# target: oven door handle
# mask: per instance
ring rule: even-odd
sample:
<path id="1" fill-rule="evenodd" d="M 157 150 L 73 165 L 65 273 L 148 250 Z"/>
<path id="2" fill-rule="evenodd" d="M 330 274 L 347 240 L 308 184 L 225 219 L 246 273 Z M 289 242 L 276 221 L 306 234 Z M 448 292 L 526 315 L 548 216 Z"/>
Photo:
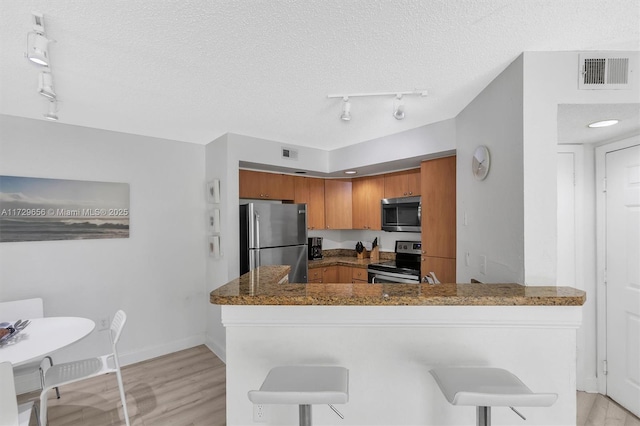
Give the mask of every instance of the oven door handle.
<path id="1" fill-rule="evenodd" d="M 407 275 L 395 273 L 386 273 L 377 271 L 373 273 L 373 275 L 371 283 L 378 283 L 382 284 L 386 283 L 409 284 L 419 284 L 420 282 L 418 277 L 413 277 L 411 278 Z"/>

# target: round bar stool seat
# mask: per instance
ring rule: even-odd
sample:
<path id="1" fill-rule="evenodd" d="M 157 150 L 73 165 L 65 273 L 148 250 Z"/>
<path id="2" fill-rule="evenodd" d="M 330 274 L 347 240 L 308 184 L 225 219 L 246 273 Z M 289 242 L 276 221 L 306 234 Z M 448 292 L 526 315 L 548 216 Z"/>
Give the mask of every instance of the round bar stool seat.
<path id="1" fill-rule="evenodd" d="M 306 426 L 311 425 L 311 404 L 342 404 L 348 402 L 348 368 L 333 366 L 281 366 L 272 368 L 265 379 L 259 390 L 252 390 L 248 392 L 249 400 L 255 404 L 294 404 L 300 406 L 300 425 Z"/>
<path id="2" fill-rule="evenodd" d="M 534 393 L 518 378 L 507 370 L 496 368 L 452 367 L 448 368 L 437 368 L 430 371 L 435 380 L 445 397 L 452 405 L 477 406 L 477 426 L 490 426 L 490 407 L 495 406 L 510 407 L 521 416 L 512 406 L 545 407 L 553 405 L 557 399 L 558 395 L 554 393 Z"/>

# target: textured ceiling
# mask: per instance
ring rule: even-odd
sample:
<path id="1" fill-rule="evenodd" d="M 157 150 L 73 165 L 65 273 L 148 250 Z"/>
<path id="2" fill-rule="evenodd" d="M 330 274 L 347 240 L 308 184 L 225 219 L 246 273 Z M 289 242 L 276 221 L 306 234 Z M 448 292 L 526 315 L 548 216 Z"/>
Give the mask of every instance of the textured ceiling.
<path id="1" fill-rule="evenodd" d="M 47 35 L 57 41 L 50 47 L 55 86 L 60 102 L 59 116 L 62 123 L 204 144 L 228 132 L 305 146 L 333 149 L 455 117 L 480 91 L 523 51 L 602 50 L 640 50 L 640 8 L 638 0 L 489 0 L 355 1 L 333 0 L 286 1 L 282 0 L 81 1 L 71 0 L 0 0 L 0 114 L 41 119 L 47 104 L 36 92 L 38 68 L 24 59 L 27 32 L 31 30 L 31 11 L 44 12 Z M 403 91 L 428 89 L 428 98 L 406 98 L 407 119 L 399 121 L 391 117 L 392 98 L 353 98 L 351 123 L 339 121 L 340 99 L 327 99 L 327 94 L 342 93 Z"/>

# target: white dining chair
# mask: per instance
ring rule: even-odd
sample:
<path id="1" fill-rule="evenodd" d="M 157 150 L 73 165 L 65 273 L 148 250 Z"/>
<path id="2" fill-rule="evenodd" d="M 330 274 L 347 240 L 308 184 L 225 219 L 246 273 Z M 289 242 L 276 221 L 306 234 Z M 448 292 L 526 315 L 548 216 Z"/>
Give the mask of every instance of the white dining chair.
<path id="1" fill-rule="evenodd" d="M 44 370 L 44 383 L 40 398 L 40 425 L 46 426 L 47 422 L 47 392 L 55 387 L 72 383 L 105 374 L 115 372 L 119 388 L 123 411 L 123 415 L 127 426 L 130 426 L 122 377 L 117 351 L 117 344 L 126 321 L 126 314 L 120 309 L 115 315 L 110 327 L 110 334 L 112 345 L 112 353 L 98 357 L 54 365 Z"/>
<path id="2" fill-rule="evenodd" d="M 8 362 L 2 362 L 0 365 L 0 425 L 5 426 L 28 426 L 31 418 L 32 411 L 35 407 L 33 402 L 26 403 L 18 405 L 16 396 L 12 365 Z"/>
<path id="3" fill-rule="evenodd" d="M 14 368 L 13 370 L 16 394 L 21 394 L 36 390 L 41 390 L 43 385 L 43 380 L 42 371 L 46 363 L 53 365 L 52 357 L 48 356 L 41 360 L 28 363 Z M 44 310 L 43 301 L 40 297 L 6 302 L 0 302 L 0 321 L 14 321 L 20 319 L 24 320 L 44 317 Z M 59 388 L 56 388 L 56 397 L 60 398 Z"/>

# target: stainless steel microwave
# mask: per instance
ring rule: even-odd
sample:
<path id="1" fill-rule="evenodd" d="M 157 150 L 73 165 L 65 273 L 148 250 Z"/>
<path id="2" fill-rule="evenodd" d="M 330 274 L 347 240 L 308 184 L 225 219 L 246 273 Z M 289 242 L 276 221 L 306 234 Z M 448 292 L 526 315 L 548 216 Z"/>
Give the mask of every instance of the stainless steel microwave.
<path id="1" fill-rule="evenodd" d="M 412 197 L 390 198 L 381 200 L 381 226 L 383 231 L 398 232 L 421 232 L 421 197 Z"/>

